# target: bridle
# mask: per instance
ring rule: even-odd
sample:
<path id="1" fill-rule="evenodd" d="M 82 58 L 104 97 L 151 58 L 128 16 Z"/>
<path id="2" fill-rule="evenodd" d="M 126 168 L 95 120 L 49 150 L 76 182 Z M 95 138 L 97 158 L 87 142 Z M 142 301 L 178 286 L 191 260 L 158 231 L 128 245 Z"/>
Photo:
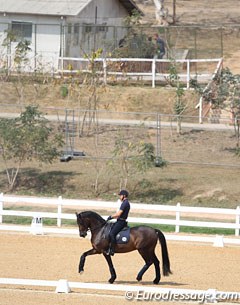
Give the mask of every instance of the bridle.
<path id="1" fill-rule="evenodd" d="M 80 231 L 83 232 L 86 237 L 87 233 L 88 232 L 92 232 L 92 233 L 107 225 L 108 222 L 106 220 L 105 223 L 102 223 L 98 226 L 94 228 L 90 228 L 88 225 L 87 227 L 84 220 L 85 219 L 81 217 L 81 214 L 79 214 L 77 215 L 78 223 L 79 225 L 79 219 L 81 219 L 82 220 L 80 224 L 80 225 L 84 227 L 84 230 Z"/>

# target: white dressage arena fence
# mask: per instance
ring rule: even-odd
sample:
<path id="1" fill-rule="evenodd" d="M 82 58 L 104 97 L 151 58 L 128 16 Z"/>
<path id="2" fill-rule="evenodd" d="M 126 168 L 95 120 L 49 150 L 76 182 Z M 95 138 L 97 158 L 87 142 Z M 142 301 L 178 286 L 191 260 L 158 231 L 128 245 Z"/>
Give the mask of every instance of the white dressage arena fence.
<path id="1" fill-rule="evenodd" d="M 93 283 L 73 282 L 69 282 L 65 279 L 61 279 L 57 281 L 53 281 L 29 279 L 5 278 L 0 278 L 0 285 L 14 285 L 27 286 L 50 287 L 54 287 L 56 293 L 69 293 L 73 289 L 99 290 L 108 292 L 113 291 L 123 292 L 125 299 L 130 301 L 133 300 L 141 301 L 145 300 L 154 301 L 194 301 L 200 303 L 215 303 L 219 301 L 240 301 L 240 292 L 233 292 L 219 291 L 215 289 L 200 290 L 188 289 L 164 288 L 157 286 L 145 286 L 135 285 L 111 284 Z"/>
<path id="2" fill-rule="evenodd" d="M 0 194 L 0 230 L 10 230 L 27 231 L 36 234 L 55 233 L 78 234 L 78 229 L 66 229 L 60 228 L 62 224 L 62 219 L 76 220 L 76 214 L 62 213 L 63 207 L 76 207 L 76 210 L 89 210 L 116 209 L 117 205 L 116 202 L 101 201 L 64 199 L 60 196 L 56 198 L 24 197 L 8 196 Z M 131 203 L 131 208 L 132 212 L 146 211 L 146 213 L 152 212 L 164 212 L 161 216 L 153 218 L 129 217 L 129 223 L 157 224 L 161 225 L 170 225 L 175 227 L 175 233 L 179 233 L 181 226 L 213 228 L 230 229 L 235 230 L 235 236 L 239 237 L 240 225 L 240 209 L 239 205 L 236 209 L 195 207 L 183 206 L 179 203 L 175 206 L 156 204 L 145 204 Z M 168 239 L 192 241 L 207 242 L 214 243 L 215 246 L 223 246 L 225 243 L 240 244 L 240 238 L 228 238 L 219 235 L 211 237 L 183 236 L 175 234 L 176 235 L 168 235 Z M 56 207 L 57 212 L 28 211 L 4 209 L 4 205 L 9 203 L 13 205 L 16 204 L 31 204 L 37 211 L 37 206 L 52 206 Z M 199 214 L 214 215 L 219 215 L 223 217 L 227 215 L 231 216 L 233 220 L 219 221 L 184 220 L 180 218 L 187 213 L 192 215 L 196 218 Z M 32 217 L 32 222 L 31 227 L 23 226 L 3 225 L 3 216 Z M 44 227 L 43 222 L 44 218 L 49 218 L 56 219 L 57 228 Z M 170 212 L 172 218 L 162 218 Z M 107 218 L 107 214 L 101 217 Z"/>

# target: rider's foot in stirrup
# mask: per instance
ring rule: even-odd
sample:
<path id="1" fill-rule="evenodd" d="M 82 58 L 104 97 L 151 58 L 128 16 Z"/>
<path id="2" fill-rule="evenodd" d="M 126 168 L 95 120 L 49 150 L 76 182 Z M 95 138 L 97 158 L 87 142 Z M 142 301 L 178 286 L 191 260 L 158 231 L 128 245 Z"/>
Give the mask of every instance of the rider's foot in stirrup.
<path id="1" fill-rule="evenodd" d="M 114 255 L 114 251 L 110 248 L 108 249 L 107 249 L 105 253 L 107 254 L 105 255 L 109 255 L 113 256 Z"/>

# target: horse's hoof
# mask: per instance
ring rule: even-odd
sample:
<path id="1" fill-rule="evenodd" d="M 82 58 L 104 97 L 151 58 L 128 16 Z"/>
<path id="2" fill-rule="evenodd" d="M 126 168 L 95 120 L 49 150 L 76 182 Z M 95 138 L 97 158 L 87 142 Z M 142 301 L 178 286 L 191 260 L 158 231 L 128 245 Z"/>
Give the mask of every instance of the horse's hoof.
<path id="1" fill-rule="evenodd" d="M 80 275 L 84 273 L 84 270 L 79 270 L 79 273 Z"/>
<path id="2" fill-rule="evenodd" d="M 142 281 L 142 277 L 138 277 L 135 279 L 139 282 Z"/>
<path id="3" fill-rule="evenodd" d="M 108 282 L 111 284 L 115 281 L 116 277 L 111 277 L 113 278 L 110 278 Z"/>
<path id="4" fill-rule="evenodd" d="M 153 282 L 153 284 L 157 284 L 155 285 L 159 284 L 160 280 L 155 279 Z"/>

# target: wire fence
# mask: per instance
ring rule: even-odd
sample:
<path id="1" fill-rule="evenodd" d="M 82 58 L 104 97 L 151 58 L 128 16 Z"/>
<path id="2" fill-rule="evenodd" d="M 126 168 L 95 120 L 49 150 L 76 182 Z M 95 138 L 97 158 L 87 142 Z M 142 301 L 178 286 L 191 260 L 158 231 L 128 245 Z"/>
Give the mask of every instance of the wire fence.
<path id="1" fill-rule="evenodd" d="M 177 131 L 179 116 L 156 113 L 100 111 L 93 111 L 80 109 L 50 108 L 45 107 L 40 109 L 51 122 L 55 124 L 57 130 L 61 133 L 65 140 L 64 153 L 71 156 L 76 159 L 106 160 L 112 160 L 126 156 L 131 158 L 137 154 L 137 147 L 143 143 L 149 143 L 153 145 L 156 158 L 161 158 L 171 163 L 195 164 L 213 166 L 236 167 L 240 167 L 240 158 L 236 157 L 235 150 L 236 146 L 235 133 L 234 127 L 229 118 L 220 118 L 219 124 L 212 124 L 209 118 L 203 118 L 203 124 L 198 124 L 199 116 L 181 116 L 181 135 Z M 5 116 L 14 116 L 14 111 L 16 111 L 16 105 L 12 106 L 8 105 L 5 107 L 1 104 L 1 117 Z M 122 149 L 122 153 L 116 153 L 116 149 Z M 118 146 L 121 142 L 122 144 L 121 148 Z M 127 148 L 123 149 L 124 144 Z"/>
<path id="2" fill-rule="evenodd" d="M 108 57 L 153 58 L 154 54 L 150 52 L 152 46 L 149 40 L 155 33 L 159 33 L 166 43 L 166 59 L 183 59 L 183 57 L 189 59 L 200 59 L 228 57 L 235 52 L 237 52 L 240 41 L 240 25 L 214 25 L 203 26 L 183 25 L 164 27 L 149 26 L 141 25 L 137 27 L 99 25 L 91 24 L 91 26 L 77 23 L 64 25 L 60 24 L 31 24 L 32 35 L 28 38 L 30 42 L 30 48 L 29 57 L 34 59 L 34 64 L 40 66 L 43 70 L 46 65 L 57 67 L 59 56 L 66 57 L 83 57 L 94 50 L 101 49 L 103 57 Z M 0 55 L 1 53 L 0 65 L 2 70 L 4 66 L 10 65 L 11 58 L 18 41 L 12 41 L 9 45 L 5 42 L 7 32 L 11 30 L 11 23 L 0 23 L 1 34 L 0 37 Z M 127 41 L 124 47 L 119 43 L 123 38 Z M 45 37 L 41 34 L 47 31 L 50 37 Z"/>

